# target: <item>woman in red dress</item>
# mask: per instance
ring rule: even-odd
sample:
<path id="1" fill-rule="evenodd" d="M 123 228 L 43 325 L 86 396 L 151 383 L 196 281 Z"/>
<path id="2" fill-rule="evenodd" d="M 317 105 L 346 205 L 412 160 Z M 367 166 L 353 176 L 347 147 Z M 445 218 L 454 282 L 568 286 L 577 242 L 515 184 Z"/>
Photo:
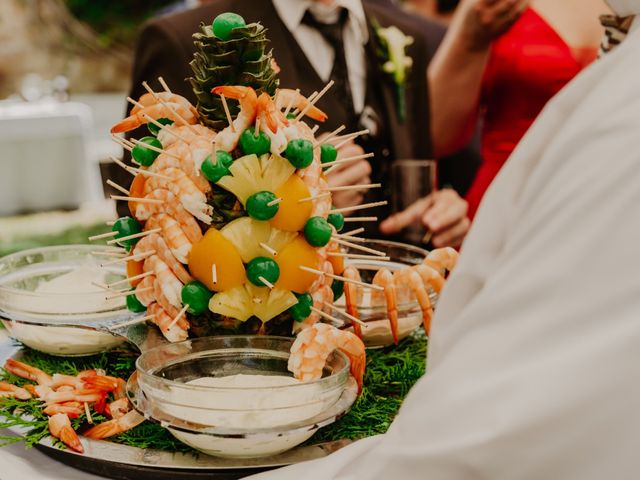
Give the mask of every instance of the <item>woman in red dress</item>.
<path id="1" fill-rule="evenodd" d="M 434 145 L 438 153 L 445 153 L 465 143 L 472 131 L 479 112 L 482 116 L 482 163 L 467 197 L 469 204 L 469 217 L 473 218 L 484 193 L 505 162 L 547 102 L 586 66 L 596 58 L 599 43 L 603 30 L 598 21 L 598 15 L 608 11 L 602 0 L 466 0 L 461 3 L 441 48 L 432 62 L 429 72 L 432 105 Z"/>

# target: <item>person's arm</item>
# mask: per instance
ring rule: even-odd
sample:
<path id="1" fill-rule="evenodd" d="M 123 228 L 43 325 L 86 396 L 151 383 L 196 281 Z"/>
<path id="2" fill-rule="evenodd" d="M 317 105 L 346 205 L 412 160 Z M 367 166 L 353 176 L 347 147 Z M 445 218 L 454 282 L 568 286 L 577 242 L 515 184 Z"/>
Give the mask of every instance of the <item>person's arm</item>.
<path id="1" fill-rule="evenodd" d="M 519 17 L 528 4 L 530 0 L 466 0 L 461 3 L 457 10 L 449 30 L 428 69 L 428 81 L 430 96 L 432 134 L 434 149 L 437 156 L 449 154 L 461 148 L 469 142 L 476 126 L 482 79 L 489 56 L 491 41 L 506 31 Z"/>

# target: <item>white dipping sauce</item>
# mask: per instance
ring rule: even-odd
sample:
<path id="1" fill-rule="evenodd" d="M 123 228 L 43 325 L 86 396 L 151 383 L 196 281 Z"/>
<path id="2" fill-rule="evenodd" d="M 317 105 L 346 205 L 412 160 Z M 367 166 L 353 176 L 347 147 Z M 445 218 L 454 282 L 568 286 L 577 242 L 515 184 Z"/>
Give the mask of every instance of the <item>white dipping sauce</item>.
<path id="1" fill-rule="evenodd" d="M 62 317 L 66 314 L 81 314 L 85 312 L 96 312 L 116 309 L 123 304 L 123 298 L 106 299 L 104 290 L 91 283 L 104 283 L 105 273 L 103 269 L 86 264 L 48 281 L 40 283 L 34 292 L 40 294 L 23 301 L 24 306 L 15 301 L 11 301 L 11 307 L 27 312 L 37 320 L 40 316 L 44 322 L 51 316 L 61 317 L 62 321 L 73 322 Z M 121 344 L 124 340 L 108 333 L 81 328 L 66 327 L 48 326 L 41 326 L 15 322 L 4 322 L 8 329 L 14 337 L 30 348 L 54 355 L 87 355 L 102 352 Z"/>
<path id="2" fill-rule="evenodd" d="M 318 428 L 314 427 L 289 434 L 280 432 L 251 435 L 259 429 L 274 429 L 313 418 L 331 406 L 338 398 L 341 392 L 336 392 L 334 396 L 327 398 L 316 384 L 305 384 L 291 377 L 276 375 L 248 375 L 240 374 L 223 377 L 205 377 L 190 381 L 184 385 L 218 387 L 208 392 L 185 388 L 172 387 L 166 402 L 158 402 L 157 407 L 177 418 L 201 425 L 214 426 L 222 430 L 247 430 L 250 435 L 245 438 L 224 438 L 206 434 L 188 433 L 169 428 L 174 436 L 185 443 L 210 455 L 228 457 L 256 457 L 276 454 L 292 448 L 308 439 Z M 297 384 L 301 386 L 291 388 L 277 388 Z M 260 387 L 265 390 L 255 390 Z"/>

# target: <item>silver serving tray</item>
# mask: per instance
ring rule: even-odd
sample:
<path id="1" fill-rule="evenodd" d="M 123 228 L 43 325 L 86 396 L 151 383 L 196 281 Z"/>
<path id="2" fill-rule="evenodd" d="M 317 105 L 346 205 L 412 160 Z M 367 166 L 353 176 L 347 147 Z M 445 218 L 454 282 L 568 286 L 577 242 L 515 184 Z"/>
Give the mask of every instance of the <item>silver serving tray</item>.
<path id="1" fill-rule="evenodd" d="M 262 471 L 324 457 L 349 444 L 349 439 L 307 446 L 301 446 L 275 456 L 255 459 L 227 459 L 214 457 L 203 454 L 190 454 L 174 453 L 151 449 L 142 449 L 99 440 L 94 440 L 83 437 L 82 441 L 85 451 L 82 455 L 67 449 L 63 450 L 54 446 L 49 438 L 44 439 L 35 447 L 46 455 L 74 468 L 117 480 L 181 480 L 206 478 L 225 480 L 238 479 Z M 20 359 L 20 348 L 12 343 L 5 333 L 0 332 L 0 360 L 3 364 L 8 357 Z M 7 429 L 18 436 L 24 432 L 18 428 Z"/>

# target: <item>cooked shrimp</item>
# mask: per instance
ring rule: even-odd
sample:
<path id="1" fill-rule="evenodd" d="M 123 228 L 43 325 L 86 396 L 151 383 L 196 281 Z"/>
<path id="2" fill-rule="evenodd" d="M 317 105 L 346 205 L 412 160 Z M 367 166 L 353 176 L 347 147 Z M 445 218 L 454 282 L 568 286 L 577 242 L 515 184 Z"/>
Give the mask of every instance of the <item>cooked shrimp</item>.
<path id="1" fill-rule="evenodd" d="M 357 305 L 362 301 L 362 288 L 350 282 L 344 282 L 344 289 L 346 308 L 347 313 L 354 317 L 359 319 L 360 317 Z M 342 274 L 346 279 L 361 281 L 361 277 L 359 272 L 353 265 L 347 266 Z M 356 335 L 360 338 L 362 338 L 362 330 L 360 324 L 357 322 L 352 322 L 352 327 Z"/>
<path id="2" fill-rule="evenodd" d="M 250 87 L 240 86 L 219 86 L 212 89 L 212 93 L 223 95 L 228 98 L 239 100 L 240 106 L 240 111 L 230 125 L 218 133 L 216 137 L 216 148 L 229 152 L 233 151 L 237 146 L 241 133 L 254 124 L 258 110 L 258 98 L 254 89 Z"/>
<path id="3" fill-rule="evenodd" d="M 175 122 L 183 124 L 185 120 L 189 124 L 193 124 L 197 123 L 197 116 L 192 110 L 179 103 L 172 102 L 166 103 L 157 103 L 143 108 L 132 114 L 114 125 L 111 129 L 111 133 L 121 133 L 128 132 L 148 123 L 148 116 L 154 119 L 165 118 L 169 118 Z"/>
<path id="4" fill-rule="evenodd" d="M 117 419 L 121 417 L 131 410 L 130 404 L 128 398 L 121 398 L 108 404 L 106 408 L 106 413 L 112 418 Z"/>
<path id="5" fill-rule="evenodd" d="M 195 142 L 192 144 L 187 144 L 181 141 L 174 144 L 167 151 L 172 155 L 165 155 L 162 159 L 163 154 L 159 155 L 149 169 L 156 171 L 160 171 L 164 163 L 166 167 L 175 166 L 170 164 L 170 158 L 179 163 L 178 168 L 182 169 L 189 177 L 199 190 L 206 194 L 211 190 L 211 186 L 207 179 L 200 173 L 200 167 L 203 160 L 196 165 L 193 157 L 194 149 L 193 145 L 199 148 L 203 144 L 200 142 Z M 206 142 L 208 153 L 211 153 L 212 147 L 212 143 Z M 158 160 L 160 159 L 157 170 L 153 168 Z"/>
<path id="6" fill-rule="evenodd" d="M 185 172 L 178 168 L 173 167 L 169 167 L 156 172 L 163 176 L 154 176 L 149 178 L 145 181 L 143 194 L 147 195 L 154 190 L 159 189 L 165 189 L 170 191 L 178 198 L 185 209 L 191 213 L 197 218 L 203 218 L 210 220 L 210 218 L 204 212 L 211 209 L 206 203 L 206 195 L 198 189 Z"/>
<path id="7" fill-rule="evenodd" d="M 398 342 L 398 318 L 396 287 L 393 274 L 386 268 L 381 268 L 375 275 L 372 280 L 372 284 L 382 286 L 384 289 L 383 293 L 385 301 L 390 324 L 390 328 L 394 342 L 397 346 Z M 372 293 L 372 302 L 381 293 L 374 291 Z"/>
<path id="8" fill-rule="evenodd" d="M 51 376 L 39 369 L 23 363 L 13 359 L 7 359 L 5 364 L 4 369 L 13 374 L 22 378 L 37 382 L 40 385 L 50 385 L 52 381 Z"/>
<path id="9" fill-rule="evenodd" d="M 313 206 L 311 216 L 319 216 L 326 219 L 328 216 L 332 208 L 332 199 L 331 195 L 326 195 L 329 185 L 322 175 L 317 179 L 317 188 L 313 191 L 312 195 L 319 197 L 313 200 Z"/>
<path id="10" fill-rule="evenodd" d="M 196 170 L 196 174 L 200 176 L 200 178 L 205 178 L 200 174 L 202 165 L 208 156 L 212 154 L 214 140 L 210 139 L 211 138 L 201 136 L 194 139 L 189 145 L 192 159 Z"/>
<path id="11" fill-rule="evenodd" d="M 169 147 L 177 141 L 186 141 L 190 146 L 195 139 L 204 139 L 210 143 L 215 139 L 216 132 L 201 124 L 196 124 L 188 126 L 174 123 L 174 124 L 166 126 L 159 131 L 157 137 L 165 149 Z"/>
<path id="12" fill-rule="evenodd" d="M 143 266 L 144 271 L 153 271 L 156 277 L 154 285 L 158 284 L 162 293 L 168 300 L 170 304 L 181 309 L 181 296 L 182 284 L 169 268 L 167 264 L 160 259 L 157 255 L 153 255 L 146 260 Z"/>
<path id="13" fill-rule="evenodd" d="M 446 247 L 437 249 L 431 251 L 424 260 L 423 263 L 433 267 L 442 272 L 447 271 L 451 271 L 455 268 L 459 255 L 459 254 L 453 247 Z"/>
<path id="14" fill-rule="evenodd" d="M 198 241 L 202 238 L 202 232 L 199 225 L 193 216 L 188 212 L 178 203 L 174 194 L 168 190 L 162 189 L 158 189 L 150 192 L 144 198 L 163 201 L 163 204 L 138 202 L 136 210 L 136 218 L 142 221 L 146 220 L 152 215 L 158 213 L 166 213 L 179 222 L 182 229 L 190 242 L 194 243 Z"/>
<path id="15" fill-rule="evenodd" d="M 148 290 L 149 287 L 153 288 L 156 276 L 151 275 L 144 278 L 136 287 L 134 293 L 136 297 L 142 305 L 147 306 L 156 300 L 152 290 Z"/>
<path id="16" fill-rule="evenodd" d="M 31 394 L 25 389 L 3 381 L 0 381 L 0 397 L 13 397 L 22 400 L 27 400 L 32 398 Z"/>
<path id="17" fill-rule="evenodd" d="M 411 269 L 416 271 L 420 276 L 424 284 L 432 288 L 435 292 L 439 294 L 444 286 L 445 280 L 444 278 L 438 270 L 424 263 L 410 267 Z"/>
<path id="18" fill-rule="evenodd" d="M 184 284 L 191 282 L 193 279 L 185 268 L 175 257 L 167 245 L 164 239 L 159 234 L 152 234 L 144 237 L 136 245 L 132 253 L 134 256 L 149 251 L 155 251 L 155 254 L 165 263 L 166 263 L 179 280 Z M 141 299 L 141 303 L 145 303 Z M 146 284 L 148 287 L 150 284 Z"/>
<path id="19" fill-rule="evenodd" d="M 308 99 L 298 91 L 289 89 L 279 89 L 277 95 L 276 106 L 279 111 L 291 105 L 301 111 L 305 109 L 308 105 L 310 103 Z M 319 122 L 324 122 L 328 117 L 323 111 L 312 105 L 306 112 L 305 115 Z"/>
<path id="20" fill-rule="evenodd" d="M 260 130 L 268 136 L 271 142 L 271 152 L 278 155 L 286 149 L 288 140 L 284 132 L 280 127 L 285 125 L 289 122 L 280 111 L 276 109 L 275 105 L 271 97 L 266 93 L 262 93 L 258 99 L 258 117 L 260 120 Z"/>
<path id="21" fill-rule="evenodd" d="M 173 321 L 173 318 L 167 314 L 159 304 L 154 302 L 148 308 L 148 313 L 155 316 L 153 322 L 158 326 L 167 340 L 171 342 L 177 342 L 186 340 L 188 336 L 187 329 L 181 327 L 181 323 L 182 319 L 175 324 L 169 327 Z"/>
<path id="22" fill-rule="evenodd" d="M 411 290 L 415 296 L 420 306 L 422 312 L 424 329 L 426 334 L 429 335 L 431 321 L 433 314 L 433 308 L 428 293 L 420 276 L 415 270 L 408 269 L 404 269 L 397 272 L 395 280 L 396 284 L 401 285 Z"/>
<path id="23" fill-rule="evenodd" d="M 143 422 L 146 419 L 136 411 L 132 410 L 122 416 L 102 423 L 93 427 L 84 433 L 83 435 L 89 438 L 96 439 L 104 439 L 127 431 L 137 426 Z"/>
<path id="24" fill-rule="evenodd" d="M 76 433 L 73 429 L 68 416 L 63 413 L 56 413 L 49 418 L 48 425 L 51 435 L 61 440 L 62 442 L 73 450 L 83 454 L 84 449 Z"/>
<path id="25" fill-rule="evenodd" d="M 166 296 L 163 292 L 162 284 L 156 279 L 153 285 L 153 291 L 155 300 L 163 309 L 169 316 L 174 317 L 178 314 L 179 310 Z"/>
<path id="26" fill-rule="evenodd" d="M 47 403 L 47 405 L 61 403 L 76 401 L 82 403 L 100 402 L 107 393 L 96 388 L 84 388 L 77 390 L 64 390 L 54 391 L 50 389 L 48 391 L 44 390 L 39 390 L 39 397 Z"/>
<path id="27" fill-rule="evenodd" d="M 298 334 L 292 346 L 287 368 L 301 381 L 312 381 L 321 378 L 327 358 L 334 350 L 339 349 L 349 357 L 351 364 L 351 374 L 355 377 L 360 392 L 362 388 L 364 372 L 366 365 L 366 356 L 364 344 L 360 338 L 350 332 L 336 328 L 324 323 L 317 323 Z"/>
<path id="28" fill-rule="evenodd" d="M 63 414 L 70 418 L 77 418 L 81 416 L 84 411 L 83 403 L 78 402 L 69 402 L 62 404 L 53 404 L 46 407 L 43 411 L 46 415 L 52 416 L 58 414 Z"/>
<path id="29" fill-rule="evenodd" d="M 160 103 L 158 99 L 166 103 L 176 103 L 181 105 L 187 109 L 192 109 L 195 113 L 195 109 L 193 106 L 185 97 L 169 92 L 157 92 L 155 96 L 150 93 L 146 93 L 141 96 L 137 102 L 131 109 L 131 114 L 135 114 L 143 109 Z"/>
<path id="30" fill-rule="evenodd" d="M 191 243 L 178 222 L 170 216 L 165 214 L 158 215 L 160 225 L 162 229 L 163 237 L 168 247 L 179 262 L 184 264 L 188 264 L 188 256 L 192 247 L 192 243 Z"/>

